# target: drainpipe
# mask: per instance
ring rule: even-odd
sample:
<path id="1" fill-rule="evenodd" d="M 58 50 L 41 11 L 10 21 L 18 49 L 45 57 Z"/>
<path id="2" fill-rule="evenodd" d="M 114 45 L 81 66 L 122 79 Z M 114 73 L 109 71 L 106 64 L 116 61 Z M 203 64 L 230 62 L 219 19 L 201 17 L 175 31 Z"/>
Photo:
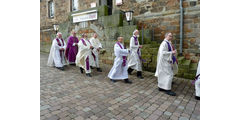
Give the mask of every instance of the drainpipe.
<path id="1" fill-rule="evenodd" d="M 179 44 L 180 55 L 182 55 L 182 50 L 183 36 L 183 12 L 182 1 L 184 0 L 180 0 L 180 46 Z"/>

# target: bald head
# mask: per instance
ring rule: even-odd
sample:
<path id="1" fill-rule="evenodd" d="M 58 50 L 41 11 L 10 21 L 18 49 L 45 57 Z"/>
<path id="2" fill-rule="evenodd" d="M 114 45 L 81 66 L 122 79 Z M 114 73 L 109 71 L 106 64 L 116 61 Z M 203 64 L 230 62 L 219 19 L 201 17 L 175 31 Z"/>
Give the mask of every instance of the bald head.
<path id="1" fill-rule="evenodd" d="M 58 38 L 62 38 L 62 33 L 60 32 L 58 32 L 57 35 Z"/>
<path id="2" fill-rule="evenodd" d="M 74 37 L 76 37 L 76 31 L 75 30 L 71 30 L 73 31 L 71 32 Z"/>

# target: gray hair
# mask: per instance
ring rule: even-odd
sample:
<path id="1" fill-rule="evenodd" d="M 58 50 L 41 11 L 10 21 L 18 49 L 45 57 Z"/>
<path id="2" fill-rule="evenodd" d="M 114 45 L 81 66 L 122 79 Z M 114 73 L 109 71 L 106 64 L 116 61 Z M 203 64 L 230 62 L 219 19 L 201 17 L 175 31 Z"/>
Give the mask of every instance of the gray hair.
<path id="1" fill-rule="evenodd" d="M 171 32 L 167 32 L 165 35 L 166 38 L 167 36 L 167 35 L 171 33 L 172 34 Z"/>
<path id="2" fill-rule="evenodd" d="M 135 29 L 133 33 L 133 35 L 139 30 Z"/>

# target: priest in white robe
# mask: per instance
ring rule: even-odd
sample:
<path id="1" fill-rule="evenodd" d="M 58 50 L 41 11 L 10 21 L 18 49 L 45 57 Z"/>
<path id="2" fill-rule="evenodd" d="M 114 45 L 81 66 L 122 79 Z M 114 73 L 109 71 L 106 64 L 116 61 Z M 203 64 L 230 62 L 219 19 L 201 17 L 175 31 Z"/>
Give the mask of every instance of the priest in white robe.
<path id="1" fill-rule="evenodd" d="M 83 34 L 82 37 L 78 43 L 78 52 L 77 54 L 75 64 L 76 62 L 76 66 L 80 67 L 80 71 L 82 74 L 84 69 L 86 73 L 86 76 L 91 77 L 92 77 L 90 73 L 91 73 L 90 63 L 91 59 L 90 57 L 91 55 L 91 51 L 93 48 L 93 47 L 90 42 L 91 41 L 87 40 L 87 35 L 85 34 Z"/>
<path id="2" fill-rule="evenodd" d="M 93 47 L 92 52 L 92 59 L 90 65 L 94 67 L 96 67 L 98 72 L 102 72 L 102 71 L 99 65 L 99 52 L 101 48 L 102 50 L 102 45 L 97 37 L 98 37 L 96 33 L 94 33 L 92 38 L 90 38 L 90 41 Z"/>
<path id="3" fill-rule="evenodd" d="M 64 70 L 64 65 L 67 65 L 68 64 L 64 54 L 66 48 L 66 44 L 62 37 L 62 33 L 58 32 L 57 35 L 57 37 L 52 41 L 52 45 L 50 51 L 48 59 L 48 61 L 47 65 L 50 66 L 54 66 L 59 69 L 62 70 Z"/>
<path id="4" fill-rule="evenodd" d="M 127 68 L 128 70 L 127 61 L 127 57 L 130 51 L 129 50 L 124 48 L 123 41 L 123 37 L 118 37 L 118 41 L 114 46 L 114 53 L 116 57 L 115 57 L 113 66 L 110 71 L 108 75 L 108 76 L 112 82 L 116 82 L 116 80 L 124 80 L 125 83 L 130 83 L 130 84 L 133 82 L 128 79 L 128 75 Z"/>
<path id="5" fill-rule="evenodd" d="M 195 94 L 195 99 L 200 100 L 200 61 L 199 61 L 196 75 L 195 80 L 195 92 L 196 96 Z"/>
<path id="6" fill-rule="evenodd" d="M 176 54 L 176 50 L 173 50 L 173 46 L 171 45 L 172 37 L 172 33 L 167 33 L 165 34 L 165 38 L 162 42 L 159 48 L 157 59 L 157 64 L 156 69 L 155 76 L 158 77 L 158 85 L 159 91 L 163 91 L 167 94 L 172 96 L 176 96 L 176 93 L 175 93 L 171 91 L 173 75 L 174 75 L 174 69 L 173 65 L 178 61 L 176 61 L 176 57 L 174 55 Z"/>
<path id="7" fill-rule="evenodd" d="M 139 36 L 139 32 L 138 30 L 134 30 L 133 35 L 130 40 L 130 50 L 131 52 L 128 57 L 128 72 L 130 75 L 132 71 L 135 70 L 137 71 L 137 77 L 141 79 L 143 79 L 142 74 L 142 67 L 141 52 L 142 45 L 140 45 L 138 40 Z"/>

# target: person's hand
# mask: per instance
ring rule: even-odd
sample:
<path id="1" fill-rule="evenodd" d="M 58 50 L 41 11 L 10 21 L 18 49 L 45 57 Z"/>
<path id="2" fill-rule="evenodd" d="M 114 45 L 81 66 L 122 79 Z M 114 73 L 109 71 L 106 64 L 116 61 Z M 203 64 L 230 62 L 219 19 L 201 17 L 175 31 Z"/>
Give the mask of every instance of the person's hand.
<path id="1" fill-rule="evenodd" d="M 142 45 L 140 45 L 139 48 L 142 48 Z"/>
<path id="2" fill-rule="evenodd" d="M 93 49 L 93 46 L 90 46 L 90 49 Z"/>
<path id="3" fill-rule="evenodd" d="M 62 50 L 64 50 L 64 48 L 59 49 Z"/>
<path id="4" fill-rule="evenodd" d="M 171 53 L 176 54 L 176 50 L 175 50 Z"/>
<path id="5" fill-rule="evenodd" d="M 97 51 L 101 50 L 99 49 L 101 48 L 97 48 Z"/>

